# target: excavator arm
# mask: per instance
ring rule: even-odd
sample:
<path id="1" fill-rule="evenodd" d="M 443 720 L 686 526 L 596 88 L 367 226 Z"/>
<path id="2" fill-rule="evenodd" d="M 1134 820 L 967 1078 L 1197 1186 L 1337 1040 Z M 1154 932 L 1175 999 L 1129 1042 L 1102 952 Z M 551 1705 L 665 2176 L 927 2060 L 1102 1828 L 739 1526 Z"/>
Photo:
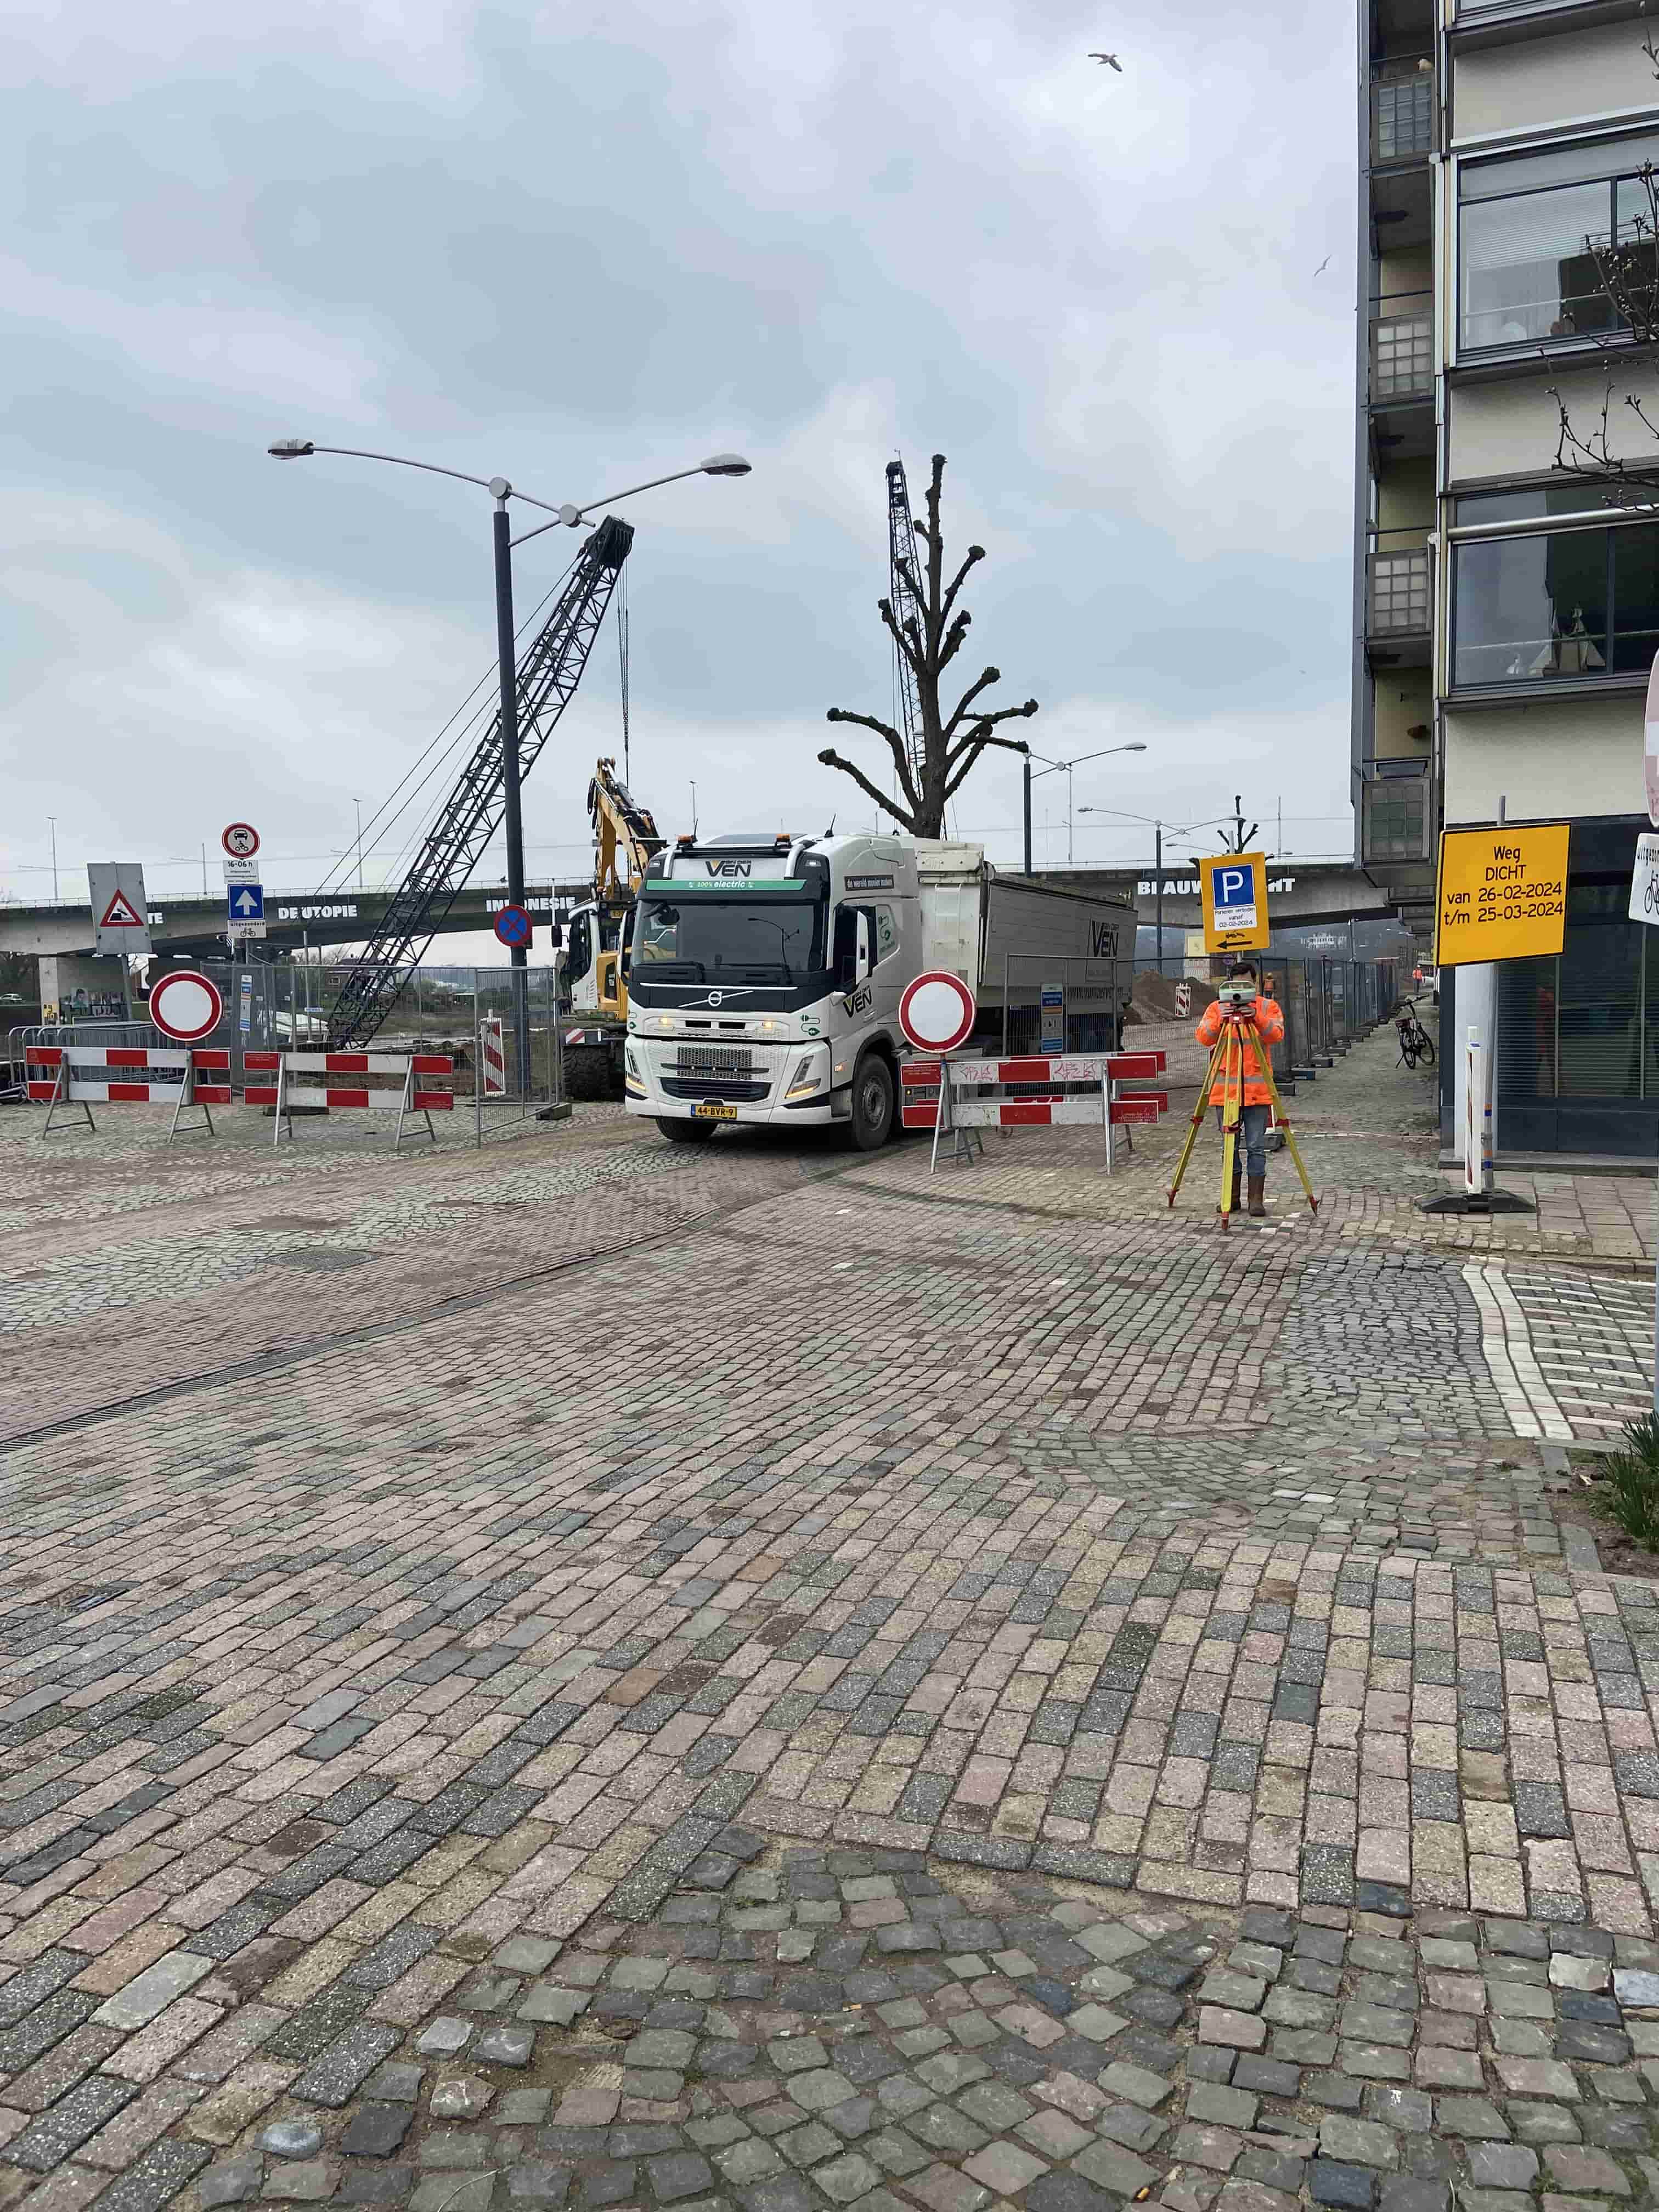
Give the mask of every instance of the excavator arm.
<path id="1" fill-rule="evenodd" d="M 597 961 L 598 993 L 601 1012 L 626 1020 L 628 1000 L 622 969 L 628 922 L 650 860 L 666 846 L 649 811 L 639 805 L 615 774 L 614 758 L 600 758 L 589 788 L 588 808 L 596 836 L 595 894 L 599 921 L 613 925 L 600 935 L 614 935 L 617 949 L 599 951 Z"/>

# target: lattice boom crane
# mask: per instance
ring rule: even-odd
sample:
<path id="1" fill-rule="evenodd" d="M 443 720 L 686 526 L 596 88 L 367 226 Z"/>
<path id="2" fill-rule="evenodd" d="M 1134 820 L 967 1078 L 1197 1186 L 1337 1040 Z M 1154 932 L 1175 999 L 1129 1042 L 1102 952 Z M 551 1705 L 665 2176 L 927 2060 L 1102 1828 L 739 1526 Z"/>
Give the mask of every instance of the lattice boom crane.
<path id="1" fill-rule="evenodd" d="M 910 622 L 921 625 L 921 607 L 910 580 L 919 576 L 913 522 L 902 459 L 896 459 L 886 466 L 890 540 L 890 599 L 900 633 L 908 635 Z M 900 712 L 912 774 L 919 783 L 925 750 L 925 734 L 915 671 L 896 645 Z"/>
<path id="2" fill-rule="evenodd" d="M 410 956 L 418 962 L 501 824 L 504 801 L 500 713 L 497 708 L 373 935 L 365 945 L 327 1016 L 327 1037 L 331 1050 L 358 1044 L 374 1036 L 402 991 Z M 635 535 L 632 526 L 609 515 L 586 540 L 546 621 L 518 662 L 517 692 L 521 778 L 526 777 L 577 686 Z"/>

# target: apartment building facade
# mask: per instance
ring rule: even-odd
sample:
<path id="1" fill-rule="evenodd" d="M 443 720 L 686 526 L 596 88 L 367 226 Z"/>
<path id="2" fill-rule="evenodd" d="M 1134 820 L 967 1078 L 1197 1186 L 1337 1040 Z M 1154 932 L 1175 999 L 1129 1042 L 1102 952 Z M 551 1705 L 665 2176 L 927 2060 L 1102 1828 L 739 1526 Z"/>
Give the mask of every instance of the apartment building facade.
<path id="1" fill-rule="evenodd" d="M 1560 957 L 1458 970 L 1442 1001 L 1448 1038 L 1475 1021 L 1497 1038 L 1495 1113 L 1499 1153 L 1659 1154 L 1659 944 L 1625 915 L 1642 802 L 1643 695 L 1659 639 L 1659 356 L 1653 317 L 1659 56 L 1638 0 L 1360 0 L 1360 216 L 1352 763 L 1358 856 L 1425 937 L 1430 933 L 1438 828 L 1565 819 L 1572 823 L 1565 947 Z M 1582 445 L 1576 468 L 1559 465 L 1563 409 Z M 1604 453 L 1646 476 L 1635 483 L 1598 465 Z"/>

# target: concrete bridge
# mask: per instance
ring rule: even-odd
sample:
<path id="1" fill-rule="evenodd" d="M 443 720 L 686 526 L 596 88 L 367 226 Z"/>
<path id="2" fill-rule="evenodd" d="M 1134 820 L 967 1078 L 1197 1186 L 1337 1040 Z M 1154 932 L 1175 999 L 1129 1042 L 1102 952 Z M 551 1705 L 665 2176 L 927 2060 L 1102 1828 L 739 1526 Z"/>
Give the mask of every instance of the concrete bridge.
<path id="1" fill-rule="evenodd" d="M 1268 912 L 1275 927 L 1395 919 L 1399 898 L 1356 864 L 1349 862 L 1269 863 Z M 362 943 L 378 925 L 392 894 L 385 890 L 343 889 L 325 893 L 283 892 L 266 887 L 267 957 L 307 946 Z M 88 903 L 0 904 L 0 952 L 42 955 L 91 953 L 94 921 Z M 149 901 L 151 940 L 158 951 L 208 957 L 225 951 L 226 903 L 222 890 L 208 898 L 152 896 Z M 1036 870 L 1042 882 L 1093 893 L 1105 885 L 1137 893 L 1140 924 L 1151 927 L 1155 918 L 1156 878 L 1149 867 L 1121 866 Z M 467 885 L 438 927 L 439 934 L 487 931 L 507 898 L 504 884 Z M 1188 867 L 1166 865 L 1163 872 L 1164 928 L 1172 933 L 1200 927 L 1202 919 L 1197 880 Z M 530 911 L 541 920 L 591 895 L 591 883 L 537 884 L 526 895 Z"/>
<path id="2" fill-rule="evenodd" d="M 387 890 L 344 889 L 325 893 L 286 892 L 265 888 L 266 958 L 302 948 L 363 942 L 381 920 L 392 894 Z M 0 952 L 46 956 L 92 953 L 94 921 L 88 902 L 0 904 Z M 149 896 L 149 937 L 156 952 L 205 957 L 226 956 L 226 898 L 222 890 L 209 898 Z M 435 929 L 441 934 L 488 931 L 507 898 L 505 884 L 467 885 Z M 528 889 L 525 903 L 539 921 L 591 894 L 591 883 L 538 884 Z"/>
<path id="3" fill-rule="evenodd" d="M 1270 922 L 1275 928 L 1364 921 L 1394 921 L 1399 916 L 1400 897 L 1354 862 L 1285 860 L 1267 863 L 1267 896 Z M 1150 866 L 1037 869 L 1036 878 L 1046 884 L 1087 891 L 1109 886 L 1137 893 L 1139 924 L 1144 929 L 1154 924 L 1158 878 Z M 1167 863 L 1163 871 L 1163 922 L 1166 932 L 1177 933 L 1202 927 L 1199 881 L 1189 867 Z"/>

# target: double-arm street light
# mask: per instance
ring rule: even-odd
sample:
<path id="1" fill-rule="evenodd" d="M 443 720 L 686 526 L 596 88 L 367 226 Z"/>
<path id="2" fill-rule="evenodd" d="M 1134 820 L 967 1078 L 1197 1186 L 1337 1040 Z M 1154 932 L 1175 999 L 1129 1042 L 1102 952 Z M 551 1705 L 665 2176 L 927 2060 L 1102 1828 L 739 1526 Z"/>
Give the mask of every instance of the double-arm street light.
<path id="1" fill-rule="evenodd" d="M 1073 772 L 1076 766 L 1115 754 L 1146 751 L 1147 748 L 1144 742 L 1133 741 L 1064 761 L 1049 761 L 1023 746 L 1024 872 L 1028 876 L 1033 874 L 1031 787 L 1034 781 L 1050 773 L 1065 772 L 1068 775 L 1067 865 L 1073 864 Z M 1032 760 L 1042 761 L 1044 764 L 1033 773 Z"/>
<path id="2" fill-rule="evenodd" d="M 579 527 L 595 511 L 652 489 L 694 476 L 741 477 L 750 472 L 750 463 L 736 453 L 718 453 L 702 463 L 583 505 L 552 505 L 519 490 L 504 476 L 483 479 L 461 471 L 392 454 L 318 445 L 308 440 L 289 438 L 275 441 L 266 449 L 272 457 L 285 460 L 325 454 L 365 459 L 442 475 L 485 489 L 494 501 L 493 530 L 498 670 L 508 899 L 522 907 L 526 889 L 521 811 L 515 643 L 511 558 L 512 548 L 556 526 Z M 531 1086 L 526 946 L 514 946 L 511 954 L 520 1097 L 527 1097 Z M 514 497 L 554 518 L 513 538 L 507 506 Z"/>

